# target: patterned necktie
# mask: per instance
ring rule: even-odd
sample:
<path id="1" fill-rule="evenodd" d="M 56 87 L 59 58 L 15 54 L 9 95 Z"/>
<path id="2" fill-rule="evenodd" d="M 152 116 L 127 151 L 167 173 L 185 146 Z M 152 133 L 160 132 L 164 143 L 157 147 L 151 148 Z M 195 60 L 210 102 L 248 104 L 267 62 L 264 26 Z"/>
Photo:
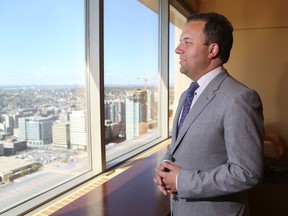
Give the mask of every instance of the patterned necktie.
<path id="1" fill-rule="evenodd" d="M 197 82 L 192 82 L 190 85 L 190 86 L 186 95 L 186 96 L 183 107 L 182 113 L 178 126 L 178 132 L 182 126 L 183 122 L 187 115 L 190 110 L 190 107 L 192 103 L 194 96 L 196 90 L 199 86 Z"/>

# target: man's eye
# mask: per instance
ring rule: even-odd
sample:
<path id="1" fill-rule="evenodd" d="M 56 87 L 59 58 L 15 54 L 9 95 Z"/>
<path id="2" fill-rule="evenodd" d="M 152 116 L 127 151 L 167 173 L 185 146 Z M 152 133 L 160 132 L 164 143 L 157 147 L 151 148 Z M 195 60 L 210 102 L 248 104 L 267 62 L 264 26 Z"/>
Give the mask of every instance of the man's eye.
<path id="1" fill-rule="evenodd" d="M 192 43 L 192 41 L 190 40 L 183 40 L 183 42 L 187 45 L 193 44 Z"/>

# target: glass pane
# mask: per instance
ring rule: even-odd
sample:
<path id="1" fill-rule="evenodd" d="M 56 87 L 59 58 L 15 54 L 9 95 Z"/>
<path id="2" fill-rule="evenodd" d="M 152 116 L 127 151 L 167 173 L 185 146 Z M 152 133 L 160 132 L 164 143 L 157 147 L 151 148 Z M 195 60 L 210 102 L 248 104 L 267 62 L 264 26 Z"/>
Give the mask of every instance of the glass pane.
<path id="1" fill-rule="evenodd" d="M 170 5 L 170 9 L 169 20 L 170 20 L 169 31 L 170 36 L 169 37 L 170 41 L 169 42 L 169 131 L 172 132 L 172 126 L 174 117 L 179 99 L 180 95 L 184 90 L 186 85 L 188 87 L 189 80 L 186 76 L 180 73 L 179 56 L 175 54 L 175 50 L 179 43 L 180 35 L 181 34 L 186 22 L 186 18 L 178 11 L 174 7 Z"/>
<path id="2" fill-rule="evenodd" d="M 85 74 L 85 31 L 84 0 L 73 1 L 69 0 L 11 0 L 1 1 L 0 14 L 0 24 L 1 28 L 0 41 L 0 69 L 1 73 L 0 88 L 0 210 L 5 209 L 29 199 L 85 172 L 90 168 L 87 157 L 86 99 Z"/>
<path id="3" fill-rule="evenodd" d="M 106 153 L 107 163 L 138 148 L 157 138 L 159 134 L 158 129 L 158 88 L 157 84 L 158 70 L 158 2 L 154 1 L 155 4 L 149 5 L 149 1 L 129 0 L 104 0 L 104 63 L 105 97 L 104 101 L 105 111 L 105 127 Z"/>

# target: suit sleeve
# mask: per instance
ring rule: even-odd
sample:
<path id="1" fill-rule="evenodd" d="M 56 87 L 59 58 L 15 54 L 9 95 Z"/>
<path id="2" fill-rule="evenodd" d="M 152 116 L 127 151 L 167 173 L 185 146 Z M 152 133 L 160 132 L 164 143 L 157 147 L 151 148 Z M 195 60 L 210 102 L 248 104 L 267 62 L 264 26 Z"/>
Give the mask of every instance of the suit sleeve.
<path id="1" fill-rule="evenodd" d="M 171 161 L 171 146 L 169 146 L 166 152 L 162 158 L 162 161 Z"/>
<path id="2" fill-rule="evenodd" d="M 224 137 L 228 160 L 223 164 L 212 169 L 208 170 L 188 170 L 181 169 L 178 175 L 178 196 L 181 198 L 207 198 L 226 195 L 243 191 L 255 186 L 261 179 L 263 172 L 263 136 L 264 132 L 263 123 L 263 110 L 261 100 L 257 93 L 251 90 L 246 90 L 234 98 L 226 109 L 222 125 L 224 133 Z"/>

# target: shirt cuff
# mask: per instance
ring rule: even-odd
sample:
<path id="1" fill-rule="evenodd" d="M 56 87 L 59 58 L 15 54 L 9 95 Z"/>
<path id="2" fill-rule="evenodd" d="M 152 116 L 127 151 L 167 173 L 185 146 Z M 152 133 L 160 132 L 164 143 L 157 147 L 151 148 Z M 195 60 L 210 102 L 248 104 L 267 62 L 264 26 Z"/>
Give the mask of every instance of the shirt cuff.
<path id="1" fill-rule="evenodd" d="M 161 160 L 161 164 L 165 162 L 172 162 L 166 159 L 162 161 Z"/>
<path id="2" fill-rule="evenodd" d="M 177 193 L 178 191 L 178 179 L 179 171 L 176 176 L 175 182 L 176 188 Z"/>

